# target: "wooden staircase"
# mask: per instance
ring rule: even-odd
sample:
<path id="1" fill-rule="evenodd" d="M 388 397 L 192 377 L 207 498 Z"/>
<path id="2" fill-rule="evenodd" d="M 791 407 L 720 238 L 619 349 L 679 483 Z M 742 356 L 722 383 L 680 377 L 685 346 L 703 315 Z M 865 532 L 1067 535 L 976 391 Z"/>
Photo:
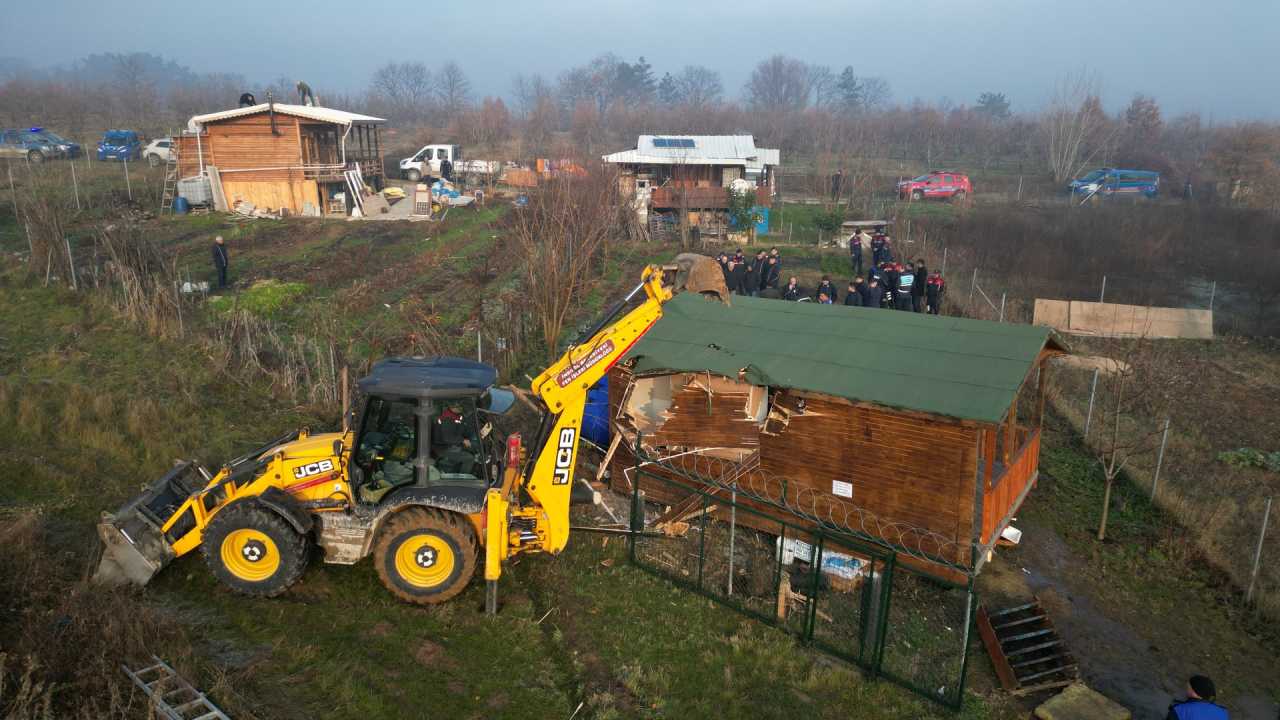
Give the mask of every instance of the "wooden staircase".
<path id="1" fill-rule="evenodd" d="M 1038 599 L 1034 597 L 1033 602 L 990 613 L 985 606 L 979 606 L 977 619 L 980 636 L 991 658 L 1004 689 L 1016 695 L 1021 695 L 1069 685 L 1079 677 L 1078 666 Z"/>

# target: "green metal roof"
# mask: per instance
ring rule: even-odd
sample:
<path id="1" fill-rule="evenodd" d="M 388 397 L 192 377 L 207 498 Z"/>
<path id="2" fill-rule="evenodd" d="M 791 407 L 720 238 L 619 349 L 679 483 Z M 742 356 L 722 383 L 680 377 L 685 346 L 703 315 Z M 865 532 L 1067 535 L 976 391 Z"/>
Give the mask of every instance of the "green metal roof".
<path id="1" fill-rule="evenodd" d="M 627 353 L 637 374 L 702 371 L 743 379 L 755 385 L 791 388 L 899 408 L 988 423 L 1000 422 L 1045 344 L 1065 350 L 1049 328 L 879 309 L 802 303 L 734 296 L 730 307 L 687 292 L 666 303 L 662 319 Z"/>

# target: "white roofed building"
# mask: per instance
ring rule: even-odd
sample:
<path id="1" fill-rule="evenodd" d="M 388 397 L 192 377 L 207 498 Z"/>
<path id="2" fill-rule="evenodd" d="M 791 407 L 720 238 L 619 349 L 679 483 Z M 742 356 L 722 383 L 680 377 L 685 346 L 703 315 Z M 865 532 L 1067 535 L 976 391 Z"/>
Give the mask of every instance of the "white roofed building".
<path id="1" fill-rule="evenodd" d="M 776 193 L 775 172 L 780 163 L 780 150 L 757 147 L 753 135 L 639 135 L 636 148 L 603 155 L 603 161 L 619 166 L 621 190 L 625 193 L 634 193 L 637 209 L 644 215 L 650 212 L 678 217 L 681 212 L 687 213 L 690 224 L 709 229 L 724 226 L 723 212 L 728 206 L 730 187 L 755 191 L 758 206 L 769 208 Z"/>
<path id="2" fill-rule="evenodd" d="M 208 176 L 214 198 L 224 197 L 226 209 L 232 209 L 238 201 L 252 203 L 255 207 L 274 211 L 284 209 L 293 214 L 344 212 L 346 204 L 334 202 L 352 191 L 347 172 L 357 171 L 365 184 L 380 190 L 384 179 L 380 126 L 385 119 L 330 108 L 276 103 L 261 104 L 194 116 L 181 135 L 175 139 L 179 178 Z"/>

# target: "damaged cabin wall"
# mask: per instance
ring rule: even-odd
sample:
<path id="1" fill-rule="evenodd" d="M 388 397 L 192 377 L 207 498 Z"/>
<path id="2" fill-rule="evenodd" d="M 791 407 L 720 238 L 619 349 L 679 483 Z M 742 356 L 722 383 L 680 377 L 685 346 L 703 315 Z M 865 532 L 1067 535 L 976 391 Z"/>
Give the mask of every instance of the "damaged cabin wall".
<path id="1" fill-rule="evenodd" d="M 763 388 L 755 388 L 761 395 L 759 409 L 770 407 L 766 423 L 750 417 L 742 384 L 716 377 L 711 398 L 700 387 L 707 375 L 677 374 L 671 406 L 662 410 L 662 425 L 653 426 L 654 417 L 635 422 L 650 429 L 644 433 L 646 447 L 656 445 L 758 449 L 762 476 L 778 483 L 786 479 L 788 504 L 809 515 L 847 517 L 850 528 L 901 545 L 906 537 L 886 525 L 897 522 L 938 534 L 946 545 L 945 559 L 965 567 L 971 562 L 978 427 L 960 422 L 855 404 L 838 398 L 786 390 L 776 392 L 772 406 L 763 405 Z M 616 367 L 610 371 L 610 417 L 616 420 L 621 407 L 641 408 L 652 399 L 635 400 L 629 395 L 647 383 L 650 392 L 660 378 L 635 380 L 627 367 Z M 635 460 L 631 447 L 624 443 L 611 460 L 611 486 L 618 492 L 631 492 Z M 683 500 L 683 494 L 664 482 L 641 482 L 648 499 L 672 506 Z M 948 568 L 912 560 L 908 563 L 948 578 L 955 573 Z M 833 481 L 851 484 L 852 498 L 834 495 Z M 879 522 L 864 522 L 848 511 L 855 506 L 874 515 Z M 937 543 L 911 548 L 938 554 Z M 749 512 L 737 515 L 740 523 L 753 526 Z M 670 478 L 664 470 L 651 466 L 646 471 Z M 777 532 L 775 527 L 758 527 L 767 532 Z M 721 458 L 725 453 L 706 453 Z"/>
<path id="2" fill-rule="evenodd" d="M 969 564 L 974 506 L 974 472 L 977 460 L 977 429 L 957 421 L 900 413 L 885 409 L 857 405 L 839 398 L 784 390 L 776 395 L 773 416 L 790 414 L 785 423 L 774 431 L 774 420 L 761 440 L 761 468 L 768 474 L 787 478 L 798 488 L 807 488 L 818 515 L 825 516 L 829 508 L 847 507 L 845 502 L 873 513 L 881 523 L 898 522 L 929 530 L 954 542 L 946 559 L 965 565 Z M 852 498 L 839 498 L 832 492 L 835 480 L 852 484 Z M 804 412 L 797 413 L 800 399 L 804 401 Z M 861 529 L 873 535 L 874 526 Z M 896 537 L 883 537 L 896 545 Z"/>

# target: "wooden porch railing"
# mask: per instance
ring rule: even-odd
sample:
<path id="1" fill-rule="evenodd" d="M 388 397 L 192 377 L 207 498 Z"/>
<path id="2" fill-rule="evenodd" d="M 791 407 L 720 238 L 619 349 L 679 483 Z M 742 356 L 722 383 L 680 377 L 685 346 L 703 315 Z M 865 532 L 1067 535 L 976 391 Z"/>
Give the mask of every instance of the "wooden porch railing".
<path id="1" fill-rule="evenodd" d="M 656 208 L 719 209 L 728 207 L 728 190 L 723 187 L 695 187 L 683 188 L 676 186 L 661 186 L 653 189 L 651 195 L 651 205 Z M 771 195 L 768 187 L 756 188 L 756 203 L 767 208 L 771 205 Z"/>
<path id="2" fill-rule="evenodd" d="M 988 477 L 983 500 L 983 528 L 981 538 L 982 543 L 989 543 L 1000 523 L 1009 513 L 1028 485 L 1037 474 L 1039 456 L 1041 431 L 1038 427 L 1028 433 L 1025 440 L 1007 466 L 993 478 Z"/>

